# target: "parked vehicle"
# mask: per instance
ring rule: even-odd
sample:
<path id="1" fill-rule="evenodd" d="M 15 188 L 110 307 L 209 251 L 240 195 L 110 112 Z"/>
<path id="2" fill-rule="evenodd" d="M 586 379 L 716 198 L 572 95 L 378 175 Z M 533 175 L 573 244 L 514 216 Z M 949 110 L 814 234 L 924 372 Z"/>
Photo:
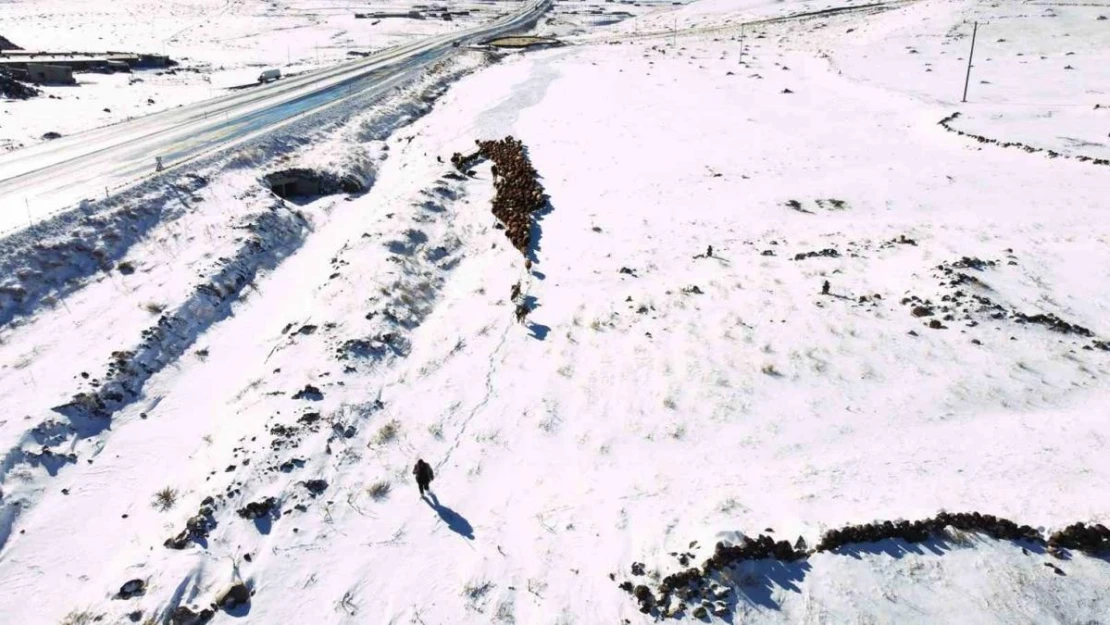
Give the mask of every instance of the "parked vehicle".
<path id="1" fill-rule="evenodd" d="M 281 73 L 279 69 L 265 69 L 259 76 L 258 81 L 260 84 L 264 84 L 274 80 L 277 80 L 281 78 Z"/>

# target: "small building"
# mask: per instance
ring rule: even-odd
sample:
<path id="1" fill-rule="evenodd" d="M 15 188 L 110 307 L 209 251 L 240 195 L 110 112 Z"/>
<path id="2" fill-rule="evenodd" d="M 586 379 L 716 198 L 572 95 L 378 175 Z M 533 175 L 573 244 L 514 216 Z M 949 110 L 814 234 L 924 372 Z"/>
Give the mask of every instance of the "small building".
<path id="1" fill-rule="evenodd" d="M 69 85 L 76 84 L 73 74 L 72 68 L 66 66 L 35 63 L 26 63 L 26 70 L 29 80 L 35 83 L 44 84 L 65 84 Z"/>

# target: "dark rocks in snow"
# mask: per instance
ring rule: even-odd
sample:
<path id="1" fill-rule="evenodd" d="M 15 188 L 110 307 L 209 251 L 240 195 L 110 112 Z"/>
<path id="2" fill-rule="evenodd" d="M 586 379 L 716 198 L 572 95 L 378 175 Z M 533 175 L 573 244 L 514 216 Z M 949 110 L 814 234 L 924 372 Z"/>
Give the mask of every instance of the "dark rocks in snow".
<path id="1" fill-rule="evenodd" d="M 313 401 L 319 401 L 323 399 L 323 393 L 316 387 L 310 384 L 306 384 L 304 388 L 293 395 L 292 398 L 296 400 L 303 399 Z"/>
<path id="2" fill-rule="evenodd" d="M 984 534 L 994 539 L 1027 543 L 1047 547 L 1051 553 L 1069 548 L 1093 555 L 1110 553 L 1110 530 L 1099 524 L 1089 525 L 1077 523 L 1055 533 L 1047 540 L 1035 528 L 988 514 L 941 512 L 934 517 L 917 521 L 880 521 L 859 525 L 850 525 L 824 532 L 814 552 L 835 553 L 849 545 L 874 543 L 887 540 L 902 540 L 911 544 L 946 537 L 948 528 Z M 688 568 L 664 577 L 654 595 L 648 586 L 635 586 L 629 581 L 620 582 L 620 588 L 634 595 L 645 614 L 659 607 L 658 617 L 669 618 L 678 616 L 682 608 L 674 609 L 674 599 L 689 603 L 699 602 L 701 607 L 717 616 L 728 616 L 727 596 L 732 590 L 716 581 L 730 577 L 721 573 L 743 561 L 768 560 L 786 562 L 806 560 L 813 552 L 806 549 L 806 542 L 800 536 L 794 547 L 765 535 L 754 539 L 746 538 L 739 545 L 717 544 L 713 555 L 700 567 Z"/>
<path id="3" fill-rule="evenodd" d="M 652 594 L 650 589 L 645 585 L 636 585 L 632 592 L 633 595 L 640 604 L 639 608 L 641 612 L 646 614 L 650 612 L 655 605 L 654 597 Z"/>
<path id="4" fill-rule="evenodd" d="M 822 257 L 836 258 L 840 256 L 839 252 L 836 250 L 831 248 L 827 248 L 819 251 L 813 251 L 802 253 L 797 253 L 794 258 L 795 261 L 801 261 L 809 258 Z"/>
<path id="5" fill-rule="evenodd" d="M 931 316 L 934 314 L 934 310 L 931 307 L 918 305 L 911 310 L 911 314 L 915 317 L 922 317 Z"/>
<path id="6" fill-rule="evenodd" d="M 1018 323 L 1029 323 L 1043 325 L 1051 330 L 1065 334 L 1072 334 L 1087 337 L 1093 337 L 1094 335 L 1092 331 L 1084 327 L 1064 321 L 1051 313 L 1043 314 L 1028 315 L 1018 312 L 1014 312 L 1014 320 Z"/>
<path id="7" fill-rule="evenodd" d="M 956 129 L 950 124 L 960 116 L 960 112 L 955 112 L 938 122 L 945 130 L 974 140 L 981 144 L 991 144 L 1006 148 L 1016 148 L 1029 153 L 1043 153 L 1050 158 L 1062 157 L 1083 162 L 1089 162 L 1096 165 L 1110 166 L 1110 158 L 1095 158 L 1083 155 L 1064 155 L 1052 150 L 1034 147 L 1020 142 L 1012 141 L 1003 142 L 998 140 Z"/>
<path id="8" fill-rule="evenodd" d="M 634 277 L 638 277 L 635 270 L 627 267 L 622 266 L 619 271 L 619 273 L 632 276 Z"/>
<path id="9" fill-rule="evenodd" d="M 977 258 L 964 256 L 959 260 L 951 264 L 951 267 L 963 269 L 976 269 L 974 270 L 982 271 L 989 267 L 994 267 L 997 263 L 994 261 L 985 261 Z"/>
<path id="10" fill-rule="evenodd" d="M 115 598 L 126 600 L 143 595 L 145 591 L 146 582 L 141 579 L 133 579 L 124 583 L 121 587 Z"/>
<path id="11" fill-rule="evenodd" d="M 226 611 L 233 610 L 241 606 L 245 606 L 250 603 L 251 595 L 250 589 L 242 582 L 237 582 L 226 589 L 218 595 L 215 603 L 217 607 Z"/>
<path id="12" fill-rule="evenodd" d="M 645 565 L 640 562 L 634 562 L 631 566 L 631 571 L 634 576 L 640 576 L 644 575 L 645 571 Z"/>
<path id="13" fill-rule="evenodd" d="M 205 608 L 199 611 L 195 611 L 185 606 L 178 606 L 170 615 L 170 621 L 171 625 L 205 625 L 213 619 L 215 613 L 211 608 Z"/>
<path id="14" fill-rule="evenodd" d="M 297 468 L 303 467 L 305 463 L 304 459 L 297 458 L 293 458 L 282 463 L 278 468 L 283 472 L 290 472 Z"/>
<path id="15" fill-rule="evenodd" d="M 1024 541 L 1042 545 L 1046 542 L 1037 530 L 1027 525 L 1019 525 L 1009 520 L 978 512 L 966 513 L 953 513 L 941 512 L 935 517 L 919 521 L 886 521 L 846 527 L 826 532 L 817 547 L 817 551 L 830 551 L 849 544 L 876 542 L 889 539 L 899 539 L 912 543 L 922 542 L 931 538 L 941 536 L 945 528 L 950 526 L 959 530 L 982 533 L 999 540 Z"/>
<path id="16" fill-rule="evenodd" d="M 17 100 L 26 100 L 41 95 L 41 91 L 16 79 L 5 72 L 0 71 L 0 97 Z"/>
<path id="17" fill-rule="evenodd" d="M 1072 549 L 1090 554 L 1100 554 L 1110 552 L 1110 529 L 1101 524 L 1087 525 L 1083 523 L 1075 523 L 1052 534 L 1048 539 L 1048 543 L 1051 547 Z"/>
<path id="18" fill-rule="evenodd" d="M 164 546 L 171 549 L 179 550 L 183 549 L 193 542 L 204 545 L 210 531 L 216 527 L 217 523 L 214 517 L 214 501 L 212 497 L 207 497 L 202 502 L 197 514 L 187 520 L 185 529 L 176 536 L 166 540 Z"/>
<path id="19" fill-rule="evenodd" d="M 266 517 L 275 516 L 276 510 L 278 503 L 274 497 L 268 497 L 259 501 L 249 503 L 244 507 L 237 510 L 237 514 L 242 518 L 250 520 L 261 519 Z"/>
<path id="20" fill-rule="evenodd" d="M 328 483 L 322 479 L 313 479 L 301 483 L 309 492 L 314 497 L 315 497 L 323 493 L 328 487 Z"/>
<path id="21" fill-rule="evenodd" d="M 43 140 L 55 140 L 61 138 L 62 136 L 61 134 L 55 131 L 50 131 L 43 134 L 42 137 Z"/>

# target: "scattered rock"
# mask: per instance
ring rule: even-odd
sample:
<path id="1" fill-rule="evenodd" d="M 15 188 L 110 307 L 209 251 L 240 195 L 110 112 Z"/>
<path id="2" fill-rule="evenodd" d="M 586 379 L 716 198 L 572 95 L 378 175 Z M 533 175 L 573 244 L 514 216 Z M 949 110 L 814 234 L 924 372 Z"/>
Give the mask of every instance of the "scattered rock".
<path id="1" fill-rule="evenodd" d="M 838 258 L 840 255 L 837 250 L 831 248 L 827 248 L 819 251 L 813 251 L 795 254 L 794 261 L 801 261 L 809 258 L 822 257 Z"/>
<path id="2" fill-rule="evenodd" d="M 11 99 L 24 100 L 41 95 L 41 91 L 16 79 L 5 72 L 0 71 L 0 97 Z"/>
<path id="3" fill-rule="evenodd" d="M 323 399 L 323 393 L 316 387 L 310 384 L 306 384 L 304 388 L 293 395 L 292 399 L 304 399 L 312 401 L 319 401 Z"/>
<path id="4" fill-rule="evenodd" d="M 168 548 L 179 550 L 184 549 L 191 542 L 203 543 L 210 531 L 216 527 L 217 523 L 214 518 L 214 511 L 212 506 L 214 502 L 213 497 L 207 497 L 202 503 L 196 515 L 187 520 L 185 529 L 176 536 L 166 540 L 163 545 Z"/>
<path id="5" fill-rule="evenodd" d="M 312 479 L 301 483 L 309 492 L 314 497 L 323 493 L 328 487 L 328 483 L 322 479 Z"/>
<path id="6" fill-rule="evenodd" d="M 273 497 L 268 497 L 260 501 L 248 503 L 245 507 L 237 510 L 237 514 L 242 518 L 250 520 L 258 519 L 274 515 L 275 509 L 277 505 L 277 500 Z"/>
<path id="7" fill-rule="evenodd" d="M 211 621 L 215 614 L 213 610 L 208 608 L 195 612 L 191 609 L 185 606 L 179 606 L 170 614 L 170 621 L 171 625 L 204 625 Z"/>
<path id="8" fill-rule="evenodd" d="M 133 579 L 124 583 L 117 594 L 115 598 L 126 600 L 145 594 L 145 581 L 141 579 Z"/>
<path id="9" fill-rule="evenodd" d="M 228 611 L 232 610 L 240 606 L 244 606 L 250 604 L 251 594 L 250 589 L 242 582 L 237 582 L 226 589 L 217 596 L 216 605 L 221 609 Z"/>

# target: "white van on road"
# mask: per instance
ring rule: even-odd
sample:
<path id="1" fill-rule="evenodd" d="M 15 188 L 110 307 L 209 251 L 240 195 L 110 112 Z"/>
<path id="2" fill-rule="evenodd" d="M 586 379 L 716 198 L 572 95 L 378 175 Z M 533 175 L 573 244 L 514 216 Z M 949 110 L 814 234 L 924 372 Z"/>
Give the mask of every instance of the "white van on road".
<path id="1" fill-rule="evenodd" d="M 259 75 L 258 82 L 264 84 L 273 80 L 277 80 L 281 78 L 281 73 L 279 69 L 266 69 Z"/>

